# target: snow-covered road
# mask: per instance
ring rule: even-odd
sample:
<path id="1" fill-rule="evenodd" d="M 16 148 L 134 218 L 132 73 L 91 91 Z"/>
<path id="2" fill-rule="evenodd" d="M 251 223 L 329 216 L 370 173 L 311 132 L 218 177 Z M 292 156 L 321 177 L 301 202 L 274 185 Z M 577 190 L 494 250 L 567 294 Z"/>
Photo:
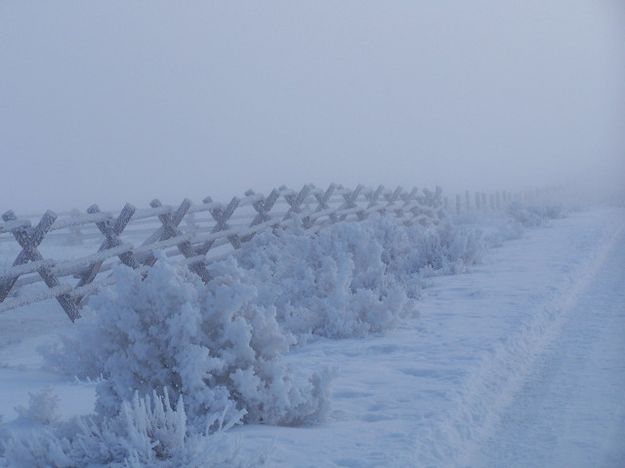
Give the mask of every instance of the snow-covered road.
<path id="1" fill-rule="evenodd" d="M 471 465 L 478 467 L 625 467 L 625 237 L 621 234 L 609 250 L 596 273 L 586 286 L 568 313 L 557 338 L 548 345 L 519 392 L 501 415 L 492 435 L 480 448 Z"/>

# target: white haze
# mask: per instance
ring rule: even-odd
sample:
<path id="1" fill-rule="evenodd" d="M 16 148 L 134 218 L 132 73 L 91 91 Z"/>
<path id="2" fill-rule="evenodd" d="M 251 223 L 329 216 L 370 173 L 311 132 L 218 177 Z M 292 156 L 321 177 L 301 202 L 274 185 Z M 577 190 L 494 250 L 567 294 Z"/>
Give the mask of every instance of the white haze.
<path id="1" fill-rule="evenodd" d="M 172 2 L 150 1 L 64 1 L 46 2 L 3 0 L 0 4 L 0 210 L 84 208 L 94 202 L 113 208 L 128 200 L 142 207 L 154 196 L 173 203 L 186 196 L 197 201 L 209 194 L 222 199 L 251 187 L 260 191 L 282 184 L 296 187 L 308 182 L 324 185 L 330 182 L 419 186 L 439 184 L 452 189 L 517 189 L 556 184 L 585 184 L 621 188 L 625 174 L 625 11 L 619 0 L 325 1 Z"/>

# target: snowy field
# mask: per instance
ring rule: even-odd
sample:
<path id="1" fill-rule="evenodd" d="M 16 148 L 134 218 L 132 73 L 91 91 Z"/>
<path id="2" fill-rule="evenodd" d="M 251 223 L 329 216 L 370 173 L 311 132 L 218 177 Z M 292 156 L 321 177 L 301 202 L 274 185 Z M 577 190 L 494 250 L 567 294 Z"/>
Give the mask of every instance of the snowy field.
<path id="1" fill-rule="evenodd" d="M 407 231 L 382 220 L 336 227 L 314 239 L 299 233 L 284 236 L 279 243 L 260 235 L 236 259 L 218 264 L 218 275 L 207 296 L 188 285 L 189 279 L 164 262 L 144 291 L 129 272 L 118 272 L 124 284 L 92 301 L 95 312 L 79 325 L 79 332 L 61 343 L 57 335 L 74 328 L 58 305 L 49 301 L 0 315 L 0 462 L 10 466 L 155 466 L 396 467 L 621 467 L 625 465 L 625 215 L 623 208 L 593 208 L 529 227 L 504 216 L 455 219 L 450 227 L 433 232 Z M 134 432 L 120 429 L 112 416 L 119 409 L 149 422 Z M 156 422 L 163 385 L 171 385 L 170 393 L 184 397 L 185 414 L 177 397 L 165 403 L 161 423 Z M 137 321 L 156 297 L 163 298 L 149 324 Z M 107 337 L 134 324 L 146 331 L 123 339 Z M 77 429 L 71 418 L 95 413 L 93 425 Z M 15 253 L 0 243 L 0 267 L 10 264 Z M 158 390 L 159 397 L 131 402 L 138 385 L 142 396 Z M 203 322 L 205 310 L 225 310 Z M 85 455 L 86 448 L 104 455 Z"/>

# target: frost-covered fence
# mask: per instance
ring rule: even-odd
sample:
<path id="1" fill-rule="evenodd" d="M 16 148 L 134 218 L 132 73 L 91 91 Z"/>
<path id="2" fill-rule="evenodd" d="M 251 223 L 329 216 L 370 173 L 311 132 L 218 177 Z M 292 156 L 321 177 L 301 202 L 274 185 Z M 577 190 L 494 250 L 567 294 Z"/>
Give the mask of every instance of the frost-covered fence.
<path id="1" fill-rule="evenodd" d="M 209 196 L 198 205 L 185 198 L 179 206 L 165 206 L 158 200 L 152 200 L 150 208 L 138 209 L 127 203 L 119 213 L 103 212 L 94 204 L 82 214 L 75 211 L 60 215 L 48 210 L 38 221 L 19 217 L 12 211 L 4 212 L 0 226 L 0 241 L 14 239 L 21 249 L 11 266 L 0 272 L 0 312 L 20 307 L 31 303 L 55 298 L 73 322 L 79 317 L 81 307 L 90 294 L 114 282 L 109 270 L 121 263 L 140 271 L 147 271 L 161 255 L 178 258 L 205 281 L 210 279 L 209 263 L 228 254 L 259 232 L 283 227 L 295 222 L 307 229 L 316 230 L 337 222 L 363 220 L 376 211 L 400 218 L 406 223 L 437 224 L 444 215 L 444 202 L 441 188 L 405 191 L 402 186 L 390 191 L 381 186 L 375 189 L 358 186 L 352 190 L 332 183 L 326 190 L 307 185 L 297 192 L 282 186 L 265 195 L 248 191 L 242 198 L 234 197 L 227 203 L 214 202 Z M 42 244 L 46 238 L 53 238 L 56 233 L 67 239 L 100 238 L 101 242 L 96 252 L 73 258 L 57 258 L 42 255 Z"/>
<path id="2" fill-rule="evenodd" d="M 447 209 L 452 210 L 458 215 L 469 212 L 480 211 L 484 212 L 488 211 L 492 212 L 505 210 L 511 203 L 523 199 L 524 194 L 518 193 L 512 193 L 507 191 L 485 192 L 471 192 L 467 191 L 463 193 L 457 193 L 453 199 L 453 206 L 451 200 L 446 197 L 445 204 Z"/>
<path id="3" fill-rule="evenodd" d="M 474 212 L 499 212 L 507 210 L 511 204 L 516 203 L 532 204 L 533 203 L 543 203 L 561 198 L 560 193 L 562 189 L 550 187 L 520 192 L 499 191 L 489 192 L 474 192 L 466 191 L 462 193 L 457 193 L 451 198 L 444 198 L 444 205 L 446 209 L 458 215 Z"/>

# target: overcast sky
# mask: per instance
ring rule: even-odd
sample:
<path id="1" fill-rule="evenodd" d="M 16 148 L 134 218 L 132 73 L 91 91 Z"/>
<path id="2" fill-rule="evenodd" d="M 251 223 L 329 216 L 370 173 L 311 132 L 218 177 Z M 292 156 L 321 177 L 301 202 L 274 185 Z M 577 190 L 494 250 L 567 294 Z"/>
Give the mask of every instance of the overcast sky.
<path id="1" fill-rule="evenodd" d="M 85 208 L 94 202 L 113 209 L 126 200 L 143 207 L 155 196 L 172 203 L 186 196 L 198 201 L 208 194 L 220 199 L 252 188 L 260 190 L 283 184 L 295 187 L 304 183 L 439 185 L 449 188 L 513 189 L 588 180 L 625 187 L 625 10 L 620 0 L 584 0 L 236 1 L 50 1 L 0 0 L 0 210 Z"/>

